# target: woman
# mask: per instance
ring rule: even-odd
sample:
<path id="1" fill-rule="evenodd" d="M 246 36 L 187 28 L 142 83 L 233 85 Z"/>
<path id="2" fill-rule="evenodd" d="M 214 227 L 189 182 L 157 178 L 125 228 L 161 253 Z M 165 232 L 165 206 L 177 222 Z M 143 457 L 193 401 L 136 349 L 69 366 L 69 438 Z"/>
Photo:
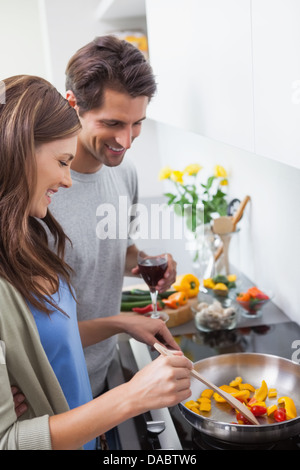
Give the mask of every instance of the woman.
<path id="1" fill-rule="evenodd" d="M 65 241 L 65 234 L 47 209 L 57 189 L 71 186 L 70 165 L 76 150 L 76 141 L 80 126 L 76 113 L 53 87 L 43 79 L 29 76 L 17 76 L 5 80 L 5 104 L 0 105 L 0 350 L 0 449 L 60 449 L 95 448 L 95 438 L 119 423 L 147 410 L 176 404 L 190 395 L 190 362 L 181 355 L 166 358 L 160 357 L 134 376 L 130 381 L 92 400 L 82 348 L 122 331 L 122 321 L 116 317 L 82 322 L 78 328 L 76 316 L 76 303 L 70 282 L 70 270 L 63 260 Z M 21 419 L 16 418 L 11 386 L 17 386 L 26 396 L 28 409 Z M 56 240 L 57 254 L 48 249 L 46 230 L 38 219 L 42 219 Z"/>

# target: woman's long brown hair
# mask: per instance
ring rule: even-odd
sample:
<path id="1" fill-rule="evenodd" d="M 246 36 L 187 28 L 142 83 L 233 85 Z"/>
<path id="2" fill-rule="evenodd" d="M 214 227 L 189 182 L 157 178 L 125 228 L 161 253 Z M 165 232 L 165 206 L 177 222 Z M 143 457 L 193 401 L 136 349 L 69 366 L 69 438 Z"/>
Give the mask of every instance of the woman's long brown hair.
<path id="1" fill-rule="evenodd" d="M 41 285 L 38 284 L 37 279 L 47 280 L 53 291 L 57 291 L 59 286 L 59 278 L 64 278 L 70 288 L 70 268 L 64 261 L 64 251 L 67 238 L 61 227 L 48 210 L 46 216 L 43 220 L 55 240 L 56 254 L 49 248 L 47 233 L 40 221 L 28 214 L 36 182 L 36 163 L 35 150 L 37 145 L 77 135 L 81 127 L 76 112 L 51 84 L 42 78 L 22 75 L 9 78 L 3 81 L 5 88 L 4 103 L 0 105 L 0 276 L 9 282 L 19 291 L 26 301 L 48 314 L 56 307 Z"/>

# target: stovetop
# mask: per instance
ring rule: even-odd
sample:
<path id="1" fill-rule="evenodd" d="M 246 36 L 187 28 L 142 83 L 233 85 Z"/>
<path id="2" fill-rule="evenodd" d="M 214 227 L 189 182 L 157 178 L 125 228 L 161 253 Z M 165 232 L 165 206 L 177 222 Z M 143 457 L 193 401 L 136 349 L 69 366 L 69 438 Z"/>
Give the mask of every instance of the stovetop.
<path id="1" fill-rule="evenodd" d="M 175 337 L 184 354 L 194 362 L 213 356 L 222 354 L 251 352 L 276 355 L 300 363 L 300 352 L 297 356 L 297 348 L 300 343 L 300 326 L 293 322 L 271 324 L 253 327 L 239 328 L 229 331 L 224 330 L 210 333 L 203 333 L 199 332 Z M 210 437 L 192 427 L 183 416 L 177 406 L 169 409 L 171 416 L 183 450 L 241 450 L 245 449 L 268 450 L 300 450 L 300 435 L 287 440 L 264 445 L 243 445 L 228 443 Z M 146 450 L 160 448 L 159 435 L 154 435 L 147 431 L 146 421 L 152 419 L 148 413 L 135 419 L 134 424 L 138 438 L 140 448 Z M 123 371 L 127 380 L 135 373 L 133 364 L 137 364 L 131 359 L 128 364 L 128 354 L 124 351 L 120 355 L 123 359 Z M 149 349 L 152 360 L 156 357 L 158 353 Z"/>

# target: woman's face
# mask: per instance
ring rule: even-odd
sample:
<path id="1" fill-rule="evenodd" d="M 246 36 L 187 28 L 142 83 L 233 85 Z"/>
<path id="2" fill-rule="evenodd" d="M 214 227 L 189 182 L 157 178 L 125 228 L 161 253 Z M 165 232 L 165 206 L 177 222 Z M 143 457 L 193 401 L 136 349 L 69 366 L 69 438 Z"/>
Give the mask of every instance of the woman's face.
<path id="1" fill-rule="evenodd" d="M 37 182 L 30 208 L 30 216 L 43 219 L 46 215 L 48 206 L 51 202 L 52 195 L 56 193 L 60 187 L 69 188 L 72 184 L 70 173 L 70 166 L 76 152 L 77 136 L 73 136 L 65 139 L 60 139 L 52 142 L 39 145 L 36 149 L 37 173 Z"/>

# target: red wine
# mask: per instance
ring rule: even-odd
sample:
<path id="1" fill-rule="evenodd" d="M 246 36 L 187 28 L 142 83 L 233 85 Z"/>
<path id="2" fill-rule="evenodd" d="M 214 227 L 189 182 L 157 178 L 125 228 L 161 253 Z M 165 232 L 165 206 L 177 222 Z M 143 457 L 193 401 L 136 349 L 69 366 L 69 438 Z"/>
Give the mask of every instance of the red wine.
<path id="1" fill-rule="evenodd" d="M 162 279 L 167 268 L 167 261 L 163 258 L 147 258 L 138 264 L 141 274 L 145 282 L 146 282 L 150 289 L 154 289 L 160 279 Z"/>

